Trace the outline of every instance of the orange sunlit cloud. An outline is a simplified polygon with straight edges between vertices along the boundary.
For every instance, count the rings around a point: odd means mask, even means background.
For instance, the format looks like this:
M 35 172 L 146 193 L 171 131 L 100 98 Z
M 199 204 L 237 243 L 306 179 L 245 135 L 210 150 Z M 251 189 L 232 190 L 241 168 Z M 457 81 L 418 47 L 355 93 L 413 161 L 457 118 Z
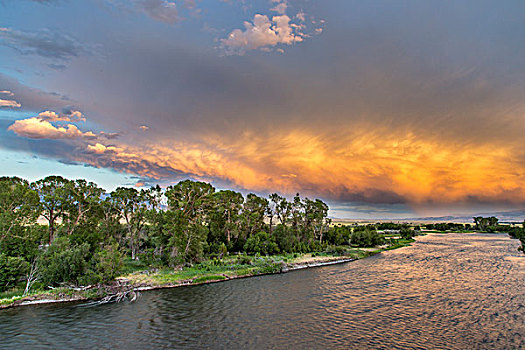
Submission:
M 298 192 L 336 200 L 359 201 L 382 203 L 406 202 L 415 204 L 428 202 L 441 203 L 454 203 L 473 199 L 490 201 L 503 200 L 521 204 L 525 198 L 523 189 L 524 166 L 513 161 L 514 148 L 491 144 L 472 146 L 451 145 L 428 140 L 413 134 L 393 134 L 356 130 L 351 135 L 328 138 L 311 131 L 274 131 L 270 136 L 258 137 L 248 132 L 234 143 L 229 140 L 223 142 L 217 137 L 198 143 L 189 143 L 168 141 L 140 146 L 123 145 L 106 147 L 98 143 L 94 146 L 86 146 L 93 153 L 83 160 L 97 166 L 112 166 L 117 169 L 158 180 L 166 177 L 166 169 L 206 180 L 220 179 L 230 182 L 238 188 L 259 191 L 278 191 L 288 194 Z

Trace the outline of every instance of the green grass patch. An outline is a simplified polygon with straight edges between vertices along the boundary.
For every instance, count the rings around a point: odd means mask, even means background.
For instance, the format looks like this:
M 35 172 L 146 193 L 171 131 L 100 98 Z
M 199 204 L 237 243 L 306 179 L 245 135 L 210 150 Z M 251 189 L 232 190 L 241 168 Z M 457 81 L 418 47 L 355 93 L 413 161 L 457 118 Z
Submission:
M 16 289 L 7 290 L 9 291 L 0 292 L 0 299 L 9 299 L 17 296 L 21 296 L 23 294 L 24 290 L 25 289 L 18 288 L 14 288 Z
M 143 262 L 139 260 L 132 260 L 132 259 L 128 257 L 124 259 L 122 273 L 125 274 L 130 274 L 139 271 L 143 271 L 149 269 L 149 266 Z
M 208 275 L 206 276 L 202 276 L 197 278 L 192 281 L 192 283 L 196 284 L 197 283 L 203 283 L 208 281 L 225 280 L 226 278 L 225 276 L 219 275 Z

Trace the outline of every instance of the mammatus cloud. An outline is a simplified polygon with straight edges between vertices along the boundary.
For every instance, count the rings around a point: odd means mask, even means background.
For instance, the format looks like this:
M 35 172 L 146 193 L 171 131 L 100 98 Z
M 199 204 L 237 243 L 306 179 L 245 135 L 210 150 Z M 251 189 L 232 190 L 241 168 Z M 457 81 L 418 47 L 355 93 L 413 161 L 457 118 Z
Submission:
M 291 195 L 297 192 L 342 203 L 346 202 L 406 204 L 419 208 L 430 203 L 437 205 L 466 202 L 505 202 L 519 204 L 525 203 L 525 187 L 521 176 L 525 173 L 525 153 L 521 151 L 522 146 L 479 142 L 477 145 L 445 142 L 407 131 L 361 125 L 356 125 L 351 132 L 276 129 L 266 132 L 247 132 L 232 139 L 216 134 L 203 135 L 199 141 L 147 140 L 129 142 L 125 140 L 109 143 L 96 134 L 79 130 L 74 125 L 56 126 L 37 117 L 15 122 L 9 129 L 20 136 L 41 139 L 60 139 L 75 151 L 56 154 L 61 159 L 136 175 L 148 181 L 169 183 L 177 179 L 188 177 L 227 184 L 239 189 L 247 189 L 264 193 L 276 191 Z
M 0 108 L 4 107 L 11 108 L 20 108 L 21 106 L 21 104 L 15 100 L 5 99 L 0 99 Z M 7 90 L 4 90 L 0 91 L 0 98 L 2 95 L 9 97 L 13 97 L 14 95 L 11 91 Z
M 43 29 L 38 32 L 27 32 L 16 30 L 10 28 L 0 27 L 0 45 L 9 47 L 17 51 L 23 55 L 36 55 L 47 58 L 55 59 L 63 61 L 67 61 L 74 57 L 78 57 L 82 54 L 89 54 L 89 49 L 69 35 L 51 31 L 47 29 Z

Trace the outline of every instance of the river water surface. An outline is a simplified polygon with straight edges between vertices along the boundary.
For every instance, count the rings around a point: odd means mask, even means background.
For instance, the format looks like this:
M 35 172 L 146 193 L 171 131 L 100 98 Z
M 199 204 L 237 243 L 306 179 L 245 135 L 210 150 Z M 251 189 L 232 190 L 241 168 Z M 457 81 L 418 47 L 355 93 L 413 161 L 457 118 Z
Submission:
M 57 349 L 154 349 L 158 348 L 279 349 L 525 349 L 525 258 L 517 251 L 518 241 L 509 239 L 507 235 L 481 234 L 433 234 L 418 239 L 414 246 L 387 252 L 359 261 L 298 271 L 277 275 L 262 276 L 213 284 L 144 292 L 138 302 L 92 306 L 81 304 L 56 304 L 22 307 L 0 311 L 0 349 L 42 348 Z

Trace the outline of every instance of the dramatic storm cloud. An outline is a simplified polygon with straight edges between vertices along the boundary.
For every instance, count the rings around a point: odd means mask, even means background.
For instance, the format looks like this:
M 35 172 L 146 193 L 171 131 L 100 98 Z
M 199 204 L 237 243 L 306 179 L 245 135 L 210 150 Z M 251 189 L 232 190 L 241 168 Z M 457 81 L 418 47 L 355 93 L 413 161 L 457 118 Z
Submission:
M 187 177 L 211 181 L 217 185 L 266 194 L 274 191 L 320 197 L 332 203 L 338 214 L 367 212 L 386 217 L 391 213 L 407 216 L 467 208 L 521 208 L 525 203 L 525 92 L 523 64 L 525 25 L 521 18 L 525 5 L 515 0 L 502 7 L 484 0 L 456 3 L 405 1 L 326 1 L 320 2 L 284 0 L 194 2 L 173 0 L 137 1 L 96 0 L 74 4 L 70 2 L 3 2 L 0 55 L 7 58 L 0 66 L 0 121 L 4 126 L 0 146 L 11 152 L 22 151 L 63 162 L 106 168 L 136 176 L 141 183 L 171 183 Z M 80 13 L 98 20 L 96 27 L 78 26 Z M 32 22 L 23 20 L 30 13 Z

